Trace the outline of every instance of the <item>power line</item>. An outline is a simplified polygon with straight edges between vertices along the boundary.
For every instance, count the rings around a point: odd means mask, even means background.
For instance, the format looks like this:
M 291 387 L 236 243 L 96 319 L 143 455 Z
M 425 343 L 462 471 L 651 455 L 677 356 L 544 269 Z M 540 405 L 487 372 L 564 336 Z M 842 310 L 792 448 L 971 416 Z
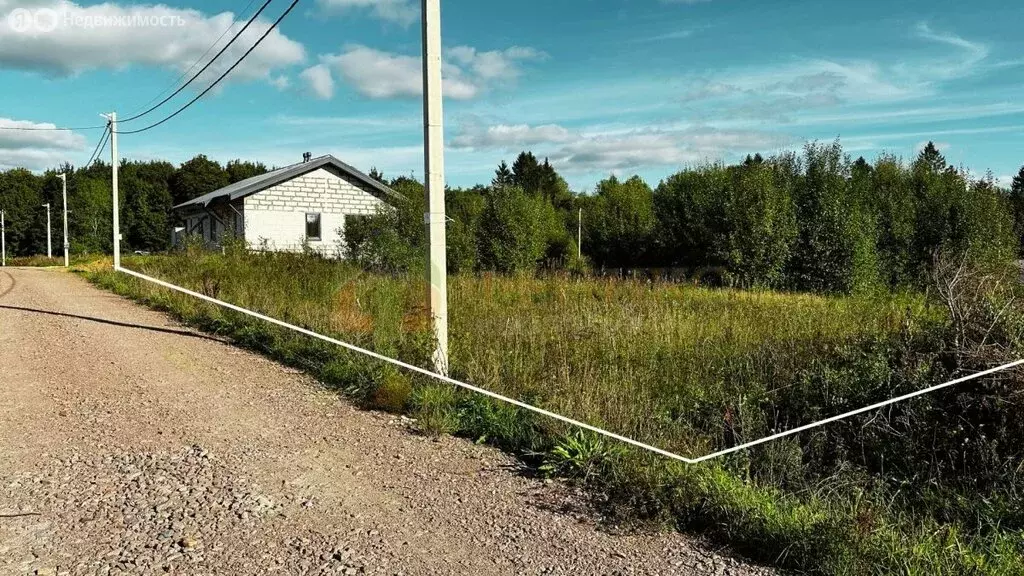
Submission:
M 0 126 L 0 130 L 17 131 L 83 131 L 101 129 L 106 129 L 107 125 L 98 125 L 96 126 L 70 127 L 30 127 L 8 126 Z
M 140 109 L 150 105 L 176 86 L 203 61 L 206 57 L 235 26 L 235 21 L 232 17 L 232 22 L 222 33 L 206 50 L 203 54 L 192 63 L 190 67 L 183 72 L 170 84 L 155 96 L 140 107 Z M 237 14 L 240 16 L 244 16 L 255 2 L 255 0 L 249 0 L 245 7 Z
M 294 8 L 301 0 L 293 0 L 288 8 L 270 27 L 259 39 L 256 43 L 245 52 L 236 62 L 201 93 L 175 112 L 162 120 L 143 128 L 130 131 L 115 131 L 116 134 L 128 135 L 141 133 L 157 127 L 179 115 L 208 93 L 222 81 L 250 55 L 269 35 Z
M 104 132 L 96 148 L 91 156 L 89 161 L 83 166 L 87 168 L 92 165 L 102 152 L 110 135 L 109 129 L 110 127 L 108 123 L 107 129 Z
M 168 102 L 183 91 L 197 79 L 216 62 L 218 58 L 224 54 L 256 20 L 269 5 L 274 0 L 266 0 L 260 8 L 233 37 L 207 64 L 187 81 L 171 94 L 158 103 L 149 108 L 143 112 L 121 120 L 121 122 L 129 122 L 147 115 Z

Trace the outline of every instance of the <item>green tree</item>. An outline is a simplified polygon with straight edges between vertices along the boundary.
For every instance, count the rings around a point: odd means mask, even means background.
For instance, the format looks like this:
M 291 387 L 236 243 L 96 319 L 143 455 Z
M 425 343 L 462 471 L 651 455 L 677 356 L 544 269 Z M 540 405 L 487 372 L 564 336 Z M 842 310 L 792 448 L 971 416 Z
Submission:
M 451 273 L 472 272 L 477 268 L 479 261 L 479 253 L 477 240 L 480 221 L 486 205 L 487 189 L 482 187 L 476 187 L 469 190 L 452 190 L 446 196 L 446 208 L 449 218 L 447 230 L 448 268 Z
M 532 152 L 524 151 L 517 157 L 512 166 L 512 183 L 524 191 L 528 193 L 534 194 L 540 191 L 543 178 L 541 167 L 537 159 Z
M 1019 244 L 1022 246 L 1021 255 L 1024 255 L 1024 167 L 1023 165 L 1017 175 L 1013 178 L 1009 195 L 1010 205 L 1014 222 L 1015 235 Z
M 873 248 L 874 244 L 861 236 L 874 233 L 866 228 L 866 218 L 861 213 L 862 207 L 850 190 L 850 166 L 838 141 L 830 144 L 811 143 L 804 147 L 805 176 L 796 189 L 795 206 L 800 230 L 792 263 L 793 280 L 799 289 L 823 292 L 847 292 L 857 288 L 856 281 L 863 274 L 853 267 L 856 261 L 870 262 L 871 258 L 858 257 L 857 251 Z
M 726 206 L 727 243 L 726 248 L 726 263 L 730 272 L 744 285 L 776 286 L 783 284 L 786 269 L 798 231 L 791 192 L 784 179 L 776 177 L 776 166 L 762 160 L 746 163 L 733 169 Z
M 724 265 L 727 250 L 726 203 L 730 177 L 728 170 L 722 165 L 717 164 L 674 174 L 659 184 L 653 195 L 653 208 L 656 221 L 655 236 L 655 247 L 663 264 L 676 266 L 702 267 Z
M 545 207 L 551 207 L 545 200 L 526 193 L 519 186 L 493 190 L 487 199 L 487 204 L 481 216 L 478 238 L 481 264 L 484 268 L 509 273 L 525 273 L 535 271 L 539 263 L 545 256 L 550 228 L 547 219 L 553 211 L 546 213 Z
M 507 163 L 503 160 L 496 170 L 494 178 L 492 179 L 491 186 L 499 190 L 514 184 L 514 177 L 512 172 Z
M 369 269 L 392 273 L 403 273 L 426 268 L 427 239 L 423 216 L 427 210 L 425 188 L 420 182 L 408 177 L 400 177 L 391 181 L 390 187 L 405 198 L 393 205 L 381 206 L 375 215 L 355 218 L 347 218 L 345 228 L 342 232 L 344 246 L 343 251 L 347 258 Z
M 584 203 L 583 212 L 586 253 L 596 265 L 608 267 L 625 267 L 644 265 L 651 247 L 655 222 L 652 189 L 637 175 L 624 182 L 613 176 L 598 183 L 596 194 L 591 201 Z
M 228 162 L 225 168 L 227 175 L 228 183 L 233 184 L 268 172 L 267 168 L 263 163 L 259 162 L 244 161 L 240 159 L 236 159 Z
M 170 184 L 176 173 L 174 166 L 168 162 L 123 162 L 120 168 L 119 183 L 123 198 L 121 209 L 121 227 L 124 238 L 124 248 L 131 250 L 162 251 L 170 247 L 170 215 L 172 203 Z
M 917 204 L 912 188 L 909 173 L 896 157 L 884 155 L 875 161 L 872 172 L 868 203 L 877 220 L 879 265 L 885 283 L 893 287 L 910 285 L 916 280 L 916 264 L 914 249 Z
M 383 184 L 387 184 L 384 174 L 375 167 L 372 167 L 368 175 L 371 178 Z
M 170 182 L 170 190 L 174 206 L 230 185 L 230 180 L 227 171 L 217 162 L 209 159 L 204 155 L 200 154 L 181 165 L 174 175 Z

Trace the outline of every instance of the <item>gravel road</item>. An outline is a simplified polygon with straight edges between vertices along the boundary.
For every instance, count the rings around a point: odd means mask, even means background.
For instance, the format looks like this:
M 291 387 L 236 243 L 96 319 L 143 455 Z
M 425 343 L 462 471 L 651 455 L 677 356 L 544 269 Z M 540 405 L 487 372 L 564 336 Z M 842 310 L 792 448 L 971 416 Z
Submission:
M 0 272 L 0 574 L 344 574 L 473 574 L 770 574 L 681 534 L 612 533 L 601 526 L 569 487 L 519 475 L 515 460 L 495 450 L 452 438 L 431 439 L 413 433 L 407 420 L 358 409 L 304 375 L 175 324 L 166 317 L 94 288 L 71 274 L 50 270 L 6 269 Z

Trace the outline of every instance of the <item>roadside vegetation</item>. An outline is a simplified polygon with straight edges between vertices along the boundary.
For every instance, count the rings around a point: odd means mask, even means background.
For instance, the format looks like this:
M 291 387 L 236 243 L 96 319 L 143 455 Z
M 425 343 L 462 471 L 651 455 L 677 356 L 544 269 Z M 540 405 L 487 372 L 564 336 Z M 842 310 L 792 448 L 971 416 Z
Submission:
M 94 282 L 308 371 L 370 407 L 412 414 L 426 433 L 453 433 L 514 451 L 542 472 L 586 483 L 618 520 L 648 520 L 710 535 L 752 557 L 781 566 L 827 574 L 1020 574 L 1024 519 L 1017 494 L 1021 416 L 1017 401 L 1018 376 L 999 377 L 949 390 L 697 466 L 677 464 L 439 384 L 120 274 L 98 265 L 85 272 Z M 946 307 L 915 293 L 831 296 L 735 290 L 603 279 L 486 276 L 456 276 L 451 282 L 452 376 L 686 455 L 697 456 L 936 383 L 1007 357 L 1017 348 L 1017 326 L 1007 314 L 998 319 L 992 342 L 978 348 L 980 326 L 993 319 L 994 303 L 979 303 L 955 323 Z M 368 273 L 351 265 L 300 255 L 253 254 L 230 248 L 224 255 L 199 252 L 125 259 L 129 268 L 427 367 L 432 340 L 422 303 L 427 287 L 408 277 Z M 965 283 L 996 283 L 996 276 L 964 270 Z M 991 298 L 1009 298 L 996 289 Z
M 500 164 L 490 185 L 448 191 L 452 376 L 687 456 L 703 455 L 1024 357 L 1019 257 L 1024 221 L 1024 169 L 1009 191 L 949 165 L 932 144 L 909 164 L 893 157 L 852 160 L 835 144 L 809 144 L 802 153 L 685 169 L 652 188 L 640 178 L 603 180 L 592 194 L 574 194 L 551 165 L 524 151 L 511 166 Z M 309 372 L 368 407 L 412 414 L 425 434 L 455 433 L 517 453 L 539 472 L 585 484 L 615 521 L 651 522 L 708 535 L 746 555 L 782 567 L 820 574 L 1024 574 L 1024 444 L 1021 371 L 1005 372 L 692 467 L 666 460 L 462 391 L 110 271 L 108 261 L 78 267 L 91 281 Z M 427 368 L 432 345 L 422 274 L 426 246 L 422 184 L 401 176 L 386 182 L 409 200 L 372 216 L 347 219 L 341 262 L 309 254 L 258 254 L 230 241 L 216 254 L 191 246 L 177 253 L 124 259 L 126 267 Z M 225 170 L 203 158 L 156 173 L 140 163 L 126 185 L 149 202 L 125 200 L 126 250 L 165 250 L 157 199 L 207 192 Z M 583 257 L 575 238 L 582 209 Z M 96 228 L 95 251 L 111 235 Z

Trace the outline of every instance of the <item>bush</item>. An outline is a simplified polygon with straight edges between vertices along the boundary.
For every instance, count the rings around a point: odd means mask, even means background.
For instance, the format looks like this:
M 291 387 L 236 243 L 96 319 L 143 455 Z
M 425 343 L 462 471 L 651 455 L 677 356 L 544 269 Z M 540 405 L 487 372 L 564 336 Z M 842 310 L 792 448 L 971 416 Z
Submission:
M 482 266 L 488 269 L 509 273 L 532 273 L 545 256 L 551 234 L 553 209 L 540 197 L 529 195 L 515 186 L 492 191 L 487 200 L 487 204 L 482 214 L 478 239 Z

